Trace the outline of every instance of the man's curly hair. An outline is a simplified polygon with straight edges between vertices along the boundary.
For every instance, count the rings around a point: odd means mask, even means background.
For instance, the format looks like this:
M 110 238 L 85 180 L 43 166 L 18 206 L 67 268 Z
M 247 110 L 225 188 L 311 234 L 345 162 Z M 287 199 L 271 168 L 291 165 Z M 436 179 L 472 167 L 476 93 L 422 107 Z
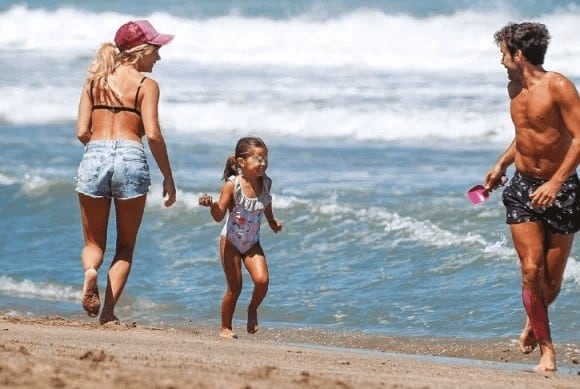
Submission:
M 505 42 L 507 48 L 511 55 L 515 54 L 516 50 L 520 50 L 526 59 L 533 65 L 538 66 L 544 64 L 544 59 L 550 39 L 549 32 L 545 25 L 540 23 L 525 22 L 523 23 L 510 23 L 499 30 L 494 35 L 495 44 L 500 45 L 501 42 Z

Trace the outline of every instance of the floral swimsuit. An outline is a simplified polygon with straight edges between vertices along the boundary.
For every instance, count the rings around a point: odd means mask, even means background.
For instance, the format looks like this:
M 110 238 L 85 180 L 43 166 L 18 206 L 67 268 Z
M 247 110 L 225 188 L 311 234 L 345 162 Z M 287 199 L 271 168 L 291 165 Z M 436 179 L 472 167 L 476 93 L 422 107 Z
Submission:
M 265 174 L 263 177 L 263 187 L 260 196 L 256 198 L 248 198 L 243 192 L 240 183 L 239 176 L 231 176 L 227 179 L 234 184 L 234 199 L 235 205 L 229 214 L 221 234 L 238 249 L 241 254 L 245 254 L 249 250 L 259 241 L 260 223 L 265 207 L 269 205 L 271 201 L 271 196 L 269 192 L 269 188 L 271 181 Z

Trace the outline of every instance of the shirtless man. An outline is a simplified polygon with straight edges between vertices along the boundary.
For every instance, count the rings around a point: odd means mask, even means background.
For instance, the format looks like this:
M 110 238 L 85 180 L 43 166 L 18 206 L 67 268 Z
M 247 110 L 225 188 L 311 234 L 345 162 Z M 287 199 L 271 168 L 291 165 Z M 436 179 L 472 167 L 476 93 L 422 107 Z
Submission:
M 548 307 L 556 298 L 561 288 L 564 270 L 573 243 L 574 233 L 580 229 L 580 182 L 575 170 L 580 162 L 580 99 L 574 84 L 561 74 L 544 70 L 542 66 L 550 37 L 547 29 L 543 24 L 526 22 L 519 24 L 508 24 L 495 33 L 494 38 L 502 53 L 501 63 L 507 70 L 511 117 L 515 127 L 515 138 L 486 175 L 485 185 L 488 190 L 496 188 L 509 165 L 515 163 L 515 174 L 503 194 L 503 202 L 506 208 L 506 221 L 510 226 L 513 242 L 520 261 L 522 282 L 522 302 L 528 317 L 520 337 L 520 350 L 524 353 L 531 353 L 538 345 L 541 353 L 540 363 L 534 369 L 543 372 L 556 370 L 556 358 L 551 336 L 548 315 Z

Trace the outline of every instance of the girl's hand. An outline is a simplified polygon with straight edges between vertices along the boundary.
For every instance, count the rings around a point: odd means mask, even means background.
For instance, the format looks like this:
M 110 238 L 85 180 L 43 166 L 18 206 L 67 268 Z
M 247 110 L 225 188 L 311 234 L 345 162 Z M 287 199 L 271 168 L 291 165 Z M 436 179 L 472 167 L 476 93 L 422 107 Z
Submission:
M 212 196 L 208 195 L 209 194 L 204 194 L 199 198 L 198 202 L 200 206 L 211 207 L 212 203 L 213 205 L 213 200 Z
M 269 225 L 271 229 L 274 233 L 277 233 L 282 230 L 282 225 L 278 220 L 272 219 L 274 220 L 268 220 Z

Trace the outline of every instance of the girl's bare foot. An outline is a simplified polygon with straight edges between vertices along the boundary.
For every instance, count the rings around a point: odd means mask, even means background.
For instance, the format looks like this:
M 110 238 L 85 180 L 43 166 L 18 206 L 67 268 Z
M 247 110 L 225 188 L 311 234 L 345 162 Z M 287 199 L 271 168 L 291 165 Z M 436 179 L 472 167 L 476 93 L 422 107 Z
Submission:
M 530 323 L 528 318 L 520 336 L 519 348 L 522 353 L 527 354 L 531 353 L 538 346 L 538 342 L 534 335 Z
M 247 331 L 247 333 L 253 334 L 257 333 L 259 330 L 257 312 L 257 310 L 253 309 L 248 309 Z
M 235 339 L 239 338 L 237 336 L 231 329 L 227 328 L 221 328 L 220 331 L 220 337 L 228 339 Z
M 93 317 L 97 316 L 99 312 L 100 308 L 100 301 L 98 287 L 97 276 L 97 272 L 94 268 L 90 268 L 85 271 L 84 275 L 84 279 L 82 299 L 82 305 L 84 309 L 88 316 Z

